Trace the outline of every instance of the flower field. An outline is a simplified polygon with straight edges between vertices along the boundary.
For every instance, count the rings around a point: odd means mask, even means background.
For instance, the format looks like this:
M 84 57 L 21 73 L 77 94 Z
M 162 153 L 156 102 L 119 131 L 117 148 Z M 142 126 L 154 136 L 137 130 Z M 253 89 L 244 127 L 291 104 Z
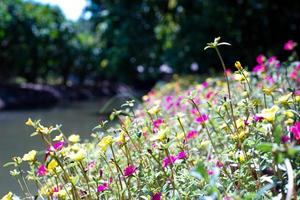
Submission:
M 150 199 L 154 200 L 167 199 L 220 199 L 227 200 L 250 199 L 300 199 L 300 112 L 300 97 L 299 82 L 300 64 L 293 50 L 297 45 L 292 40 L 286 43 L 283 49 L 291 53 L 287 61 L 279 61 L 275 56 L 267 57 L 261 54 L 257 58 L 257 64 L 251 71 L 238 61 L 234 64 L 235 71 L 231 71 L 226 68 L 219 50 L 221 45 L 230 45 L 226 43 L 220 43 L 218 38 L 205 48 L 216 50 L 224 71 L 224 77 L 210 77 L 201 82 L 196 79 L 174 77 L 174 81 L 156 87 L 143 97 L 143 103 L 134 107 L 134 101 L 125 102 L 120 110 L 115 110 L 108 120 L 117 121 L 115 125 L 109 126 L 107 121 L 101 122 L 94 130 L 89 141 L 82 141 L 79 135 L 72 135 L 68 137 L 61 131 L 60 126 L 44 127 L 41 121 L 29 119 L 25 124 L 33 128 L 32 137 L 40 137 L 45 149 L 31 151 L 22 156 L 13 158 L 6 166 L 12 168 L 11 175 L 15 177 L 24 194 L 14 194 L 10 192 L 4 196 L 3 200 L 16 199 L 20 196 L 35 199 Z M 28 186 L 29 182 L 33 182 L 37 189 L 31 190 Z

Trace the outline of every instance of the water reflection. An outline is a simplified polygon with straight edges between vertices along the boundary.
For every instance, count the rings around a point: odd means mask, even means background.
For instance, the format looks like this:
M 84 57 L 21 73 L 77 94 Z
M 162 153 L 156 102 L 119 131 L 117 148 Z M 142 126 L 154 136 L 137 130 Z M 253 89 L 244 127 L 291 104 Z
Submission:
M 75 133 L 76 134 L 80 134 L 82 138 L 89 138 L 92 128 L 96 126 L 99 121 L 104 119 L 97 112 L 106 101 L 105 99 L 100 101 L 94 101 L 75 103 L 60 106 L 56 108 L 47 110 L 37 110 L 0 112 L 0 185 L 0 197 L 9 190 L 20 194 L 20 190 L 17 186 L 17 182 L 9 175 L 9 168 L 2 168 L 3 164 L 10 160 L 11 156 L 17 155 L 21 156 L 28 151 L 34 149 L 39 150 L 43 148 L 38 137 L 28 137 L 32 132 L 32 128 L 28 127 L 24 124 L 28 117 L 35 119 L 41 119 L 43 124 L 47 125 L 58 124 L 63 124 L 62 130 L 68 135 Z

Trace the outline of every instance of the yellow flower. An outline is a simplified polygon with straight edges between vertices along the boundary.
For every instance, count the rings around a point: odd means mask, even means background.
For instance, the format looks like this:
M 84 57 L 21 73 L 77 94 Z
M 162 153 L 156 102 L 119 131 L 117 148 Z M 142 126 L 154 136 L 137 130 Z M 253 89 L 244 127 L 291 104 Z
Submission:
M 166 137 L 167 133 L 171 130 L 168 128 L 166 128 L 159 131 L 159 132 L 154 135 L 151 139 L 151 141 L 155 141 L 158 140 L 163 141 Z
M 30 119 L 32 118 L 28 118 L 28 120 L 24 123 L 28 126 L 34 126 L 34 122 Z
M 263 87 L 262 91 L 267 95 L 271 95 L 273 91 L 274 91 L 276 87 L 274 87 L 274 86 L 269 88 Z
M 272 106 L 271 108 L 267 109 L 263 109 L 261 113 L 259 114 L 257 115 L 261 117 L 262 117 L 269 122 L 273 122 L 275 119 L 276 114 L 279 109 L 280 108 L 276 105 Z
M 56 194 L 58 195 L 59 199 L 66 199 L 67 194 L 65 190 L 63 189 L 59 190 Z
M 245 76 L 248 80 L 248 72 L 246 71 L 244 71 L 243 74 L 235 73 L 234 76 L 235 80 L 240 81 L 241 81 L 241 82 L 245 80 Z
M 8 192 L 6 195 L 1 198 L 1 200 L 12 200 L 12 196 L 13 196 L 12 192 Z
M 55 141 L 62 141 L 63 139 L 63 134 L 61 133 L 60 135 L 54 136 L 56 137 L 52 140 Z
M 248 130 L 241 130 L 237 133 L 239 134 L 232 135 L 232 139 L 236 140 L 243 141 L 246 137 Z
M 177 133 L 176 135 L 176 139 L 181 140 L 183 139 L 185 135 L 184 132 L 180 132 L 182 133 Z
M 282 96 L 276 101 L 275 102 L 275 103 L 280 104 L 287 104 L 289 99 L 292 95 L 292 93 L 289 93 L 289 94 Z
M 41 125 L 37 128 L 37 131 L 42 133 L 45 134 L 49 134 L 51 132 L 51 128 L 45 127 Z
M 238 129 L 241 128 L 242 128 L 246 125 L 245 124 L 244 120 L 240 119 L 238 119 L 237 121 L 236 119 L 236 124 Z
M 156 115 L 160 110 L 159 105 L 157 105 L 148 110 L 148 113 L 152 115 Z
M 27 161 L 32 162 L 34 161 L 36 157 L 37 151 L 33 150 L 29 151 L 26 155 L 25 153 L 22 159 L 23 161 Z
M 68 139 L 70 142 L 74 143 L 78 143 L 80 140 L 80 136 L 76 134 L 73 134 L 69 136 Z
M 51 171 L 58 166 L 58 164 L 56 160 L 54 159 L 52 159 L 49 163 L 47 167 L 48 170 Z
M 76 161 L 80 161 L 84 159 L 85 155 L 85 151 L 82 149 L 81 149 L 75 153 L 74 152 L 70 153 L 69 157 L 70 157 L 71 160 Z
M 241 163 L 245 162 L 245 156 L 243 152 L 241 151 L 239 151 L 238 154 L 238 161 Z
M 124 121 L 124 124 L 127 129 L 129 129 L 130 125 L 131 125 L 131 121 L 130 117 L 127 116 Z
M 48 196 L 50 194 L 49 187 L 51 186 L 47 185 L 45 185 L 41 187 L 39 191 L 39 194 L 42 196 Z
M 291 125 L 295 122 L 294 121 L 292 118 L 290 118 L 288 119 L 284 122 L 286 125 Z
M 285 111 L 284 113 L 286 117 L 291 118 L 295 117 L 294 116 L 294 113 L 290 111 Z
M 115 137 L 115 142 L 116 142 L 120 144 L 126 143 L 125 142 L 126 140 L 125 139 L 126 133 L 123 131 L 122 130 L 120 134 L 116 139 Z
M 103 150 L 103 152 L 107 150 L 107 147 L 113 143 L 113 137 L 109 135 L 102 138 L 102 139 L 98 144 L 98 145 L 101 149 L 102 152 Z
M 238 61 L 235 62 L 235 66 L 238 70 L 242 70 L 244 68 L 240 65 L 242 64 Z

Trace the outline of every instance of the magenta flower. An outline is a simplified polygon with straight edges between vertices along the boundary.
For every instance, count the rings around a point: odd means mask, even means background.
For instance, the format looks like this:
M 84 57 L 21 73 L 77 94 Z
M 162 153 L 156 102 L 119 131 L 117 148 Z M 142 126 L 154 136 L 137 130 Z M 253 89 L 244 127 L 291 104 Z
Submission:
M 190 110 L 191 114 L 196 115 L 198 114 L 198 112 L 196 108 L 193 108 Z
M 163 161 L 163 166 L 164 168 L 170 165 L 171 164 L 173 164 L 177 159 L 178 158 L 172 155 L 169 156 L 164 158 Z
M 124 172 L 124 176 L 127 177 L 128 177 L 134 174 L 137 168 L 133 165 L 130 165 L 126 167 L 123 172 Z
M 214 92 L 210 91 L 206 93 L 205 96 L 206 99 L 209 99 L 213 96 Z
M 202 115 L 196 118 L 196 122 L 202 124 L 208 120 L 208 115 L 204 114 L 203 114 Z
M 178 107 L 180 107 L 182 99 L 183 100 L 184 99 L 183 96 L 179 96 L 176 101 L 175 105 Z
M 62 149 L 64 147 L 65 143 L 64 141 L 60 141 L 55 143 L 50 147 L 50 151 L 58 151 Z
M 187 156 L 185 152 L 186 151 L 182 151 L 178 153 L 176 157 L 176 159 L 185 159 Z
M 290 51 L 294 49 L 297 45 L 297 43 L 292 40 L 288 40 L 290 41 L 287 41 L 284 45 L 283 49 L 287 51 Z
M 252 71 L 255 73 L 264 72 L 265 70 L 265 66 L 260 64 L 261 65 L 256 65 L 253 69 Z
M 255 115 L 254 117 L 253 115 L 253 120 L 256 122 L 261 122 L 264 118 L 260 116 Z
M 97 187 L 97 191 L 100 192 L 102 192 L 108 189 L 108 183 L 104 183 L 102 184 Z
M 300 82 L 300 65 L 299 65 L 296 67 L 295 68 L 290 74 L 290 78 L 296 81 L 296 82 Z
M 59 192 L 60 188 L 58 187 L 53 187 L 52 189 L 54 193 Z
M 44 166 L 43 164 L 39 166 L 38 169 L 37 174 L 38 176 L 42 176 L 46 175 L 47 171 L 47 167 L 46 169 L 45 164 Z
M 278 58 L 275 56 L 270 56 L 272 57 L 268 58 L 267 63 L 268 65 L 272 65 L 276 67 L 277 68 L 281 67 L 280 66 L 280 61 L 276 59 Z
M 289 131 L 292 132 L 296 140 L 300 140 L 300 121 L 299 121 L 294 124 L 294 125 L 290 127 Z
M 157 128 L 155 129 L 159 128 L 160 125 L 164 123 L 164 120 L 160 118 L 159 118 L 153 121 L 153 123 L 154 128 Z
M 282 135 L 281 137 L 281 141 L 283 144 L 288 142 L 290 138 L 289 137 L 288 135 Z
M 219 168 L 221 168 L 225 165 L 220 161 L 219 160 L 216 162 L 216 166 Z
M 154 194 L 153 194 L 151 198 L 151 200 L 161 200 L 161 194 L 162 193 L 158 192 Z
M 264 79 L 270 83 L 268 84 L 274 84 L 275 82 L 273 78 L 274 77 L 272 77 L 268 75 L 267 75 Z
M 214 171 L 213 170 L 209 170 L 207 171 L 208 175 L 213 175 L 214 173 Z
M 186 135 L 185 139 L 188 140 L 195 138 L 198 136 L 198 132 L 196 130 L 192 130 L 190 131 L 186 134 Z
M 210 85 L 206 82 L 203 82 L 202 85 L 205 89 L 206 88 Z
M 266 58 L 265 57 L 263 54 L 261 54 L 257 56 L 256 59 L 257 63 L 259 64 L 263 64 Z
M 172 102 L 173 98 L 172 96 L 167 96 L 166 99 L 167 102 L 170 103 Z

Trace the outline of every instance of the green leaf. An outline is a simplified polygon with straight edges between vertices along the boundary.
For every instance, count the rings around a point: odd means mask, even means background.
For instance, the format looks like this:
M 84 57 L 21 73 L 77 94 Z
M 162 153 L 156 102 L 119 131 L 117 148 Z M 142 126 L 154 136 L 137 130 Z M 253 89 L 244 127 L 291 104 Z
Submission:
M 197 166 L 195 167 L 197 168 L 192 169 L 190 173 L 191 173 L 191 175 L 199 179 L 203 179 L 208 182 L 209 178 L 209 176 L 206 169 L 205 165 L 201 162 L 198 162 Z
M 4 164 L 3 167 L 7 167 L 13 165 L 15 165 L 15 162 L 8 162 Z
M 34 132 L 29 136 L 32 137 L 38 135 L 38 132 Z
M 288 155 L 293 156 L 298 152 L 300 151 L 300 146 L 296 146 L 292 147 L 289 147 L 287 151 Z
M 231 44 L 226 42 L 222 42 L 220 43 L 216 46 L 226 45 L 231 46 Z
M 257 145 L 256 149 L 263 152 L 271 152 L 273 148 L 273 144 L 271 143 L 262 143 L 258 145 Z
M 273 135 L 276 143 L 279 144 L 281 140 L 282 130 L 282 129 L 281 125 L 277 125 L 274 130 L 274 134 Z
M 214 48 L 211 46 L 207 46 L 203 49 L 206 50 L 210 48 Z

